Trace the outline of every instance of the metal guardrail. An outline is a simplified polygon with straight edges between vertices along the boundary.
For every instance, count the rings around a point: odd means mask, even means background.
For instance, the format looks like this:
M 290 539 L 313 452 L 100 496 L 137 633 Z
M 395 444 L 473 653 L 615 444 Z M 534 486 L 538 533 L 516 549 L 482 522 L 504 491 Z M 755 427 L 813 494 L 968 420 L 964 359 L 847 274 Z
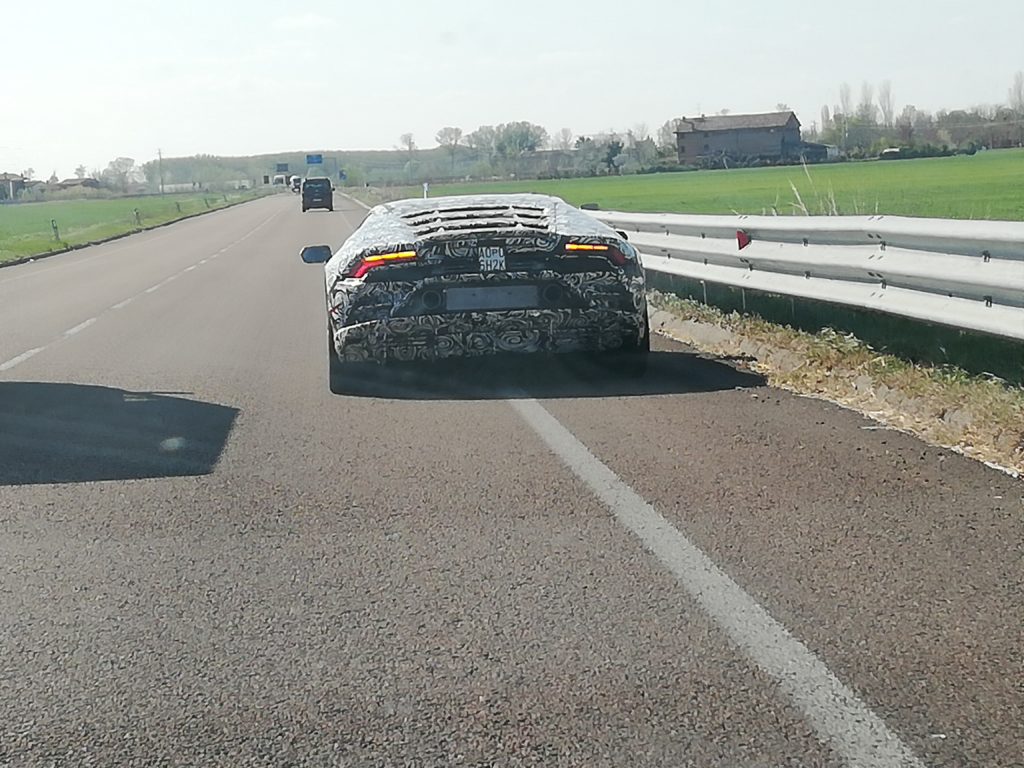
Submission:
M 700 281 L 863 308 L 919 320 L 1024 341 L 1024 223 L 993 221 L 964 221 L 878 216 L 820 217 L 715 216 L 593 211 L 592 215 L 628 235 L 631 243 L 641 251 L 645 269 Z

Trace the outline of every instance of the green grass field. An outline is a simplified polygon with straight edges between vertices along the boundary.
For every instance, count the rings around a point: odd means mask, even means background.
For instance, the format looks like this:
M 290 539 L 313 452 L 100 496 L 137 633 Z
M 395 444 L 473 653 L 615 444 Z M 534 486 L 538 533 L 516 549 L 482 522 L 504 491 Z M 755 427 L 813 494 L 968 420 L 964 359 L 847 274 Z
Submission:
M 499 182 L 431 186 L 430 196 L 484 192 L 533 191 L 557 195 L 576 205 L 595 201 L 604 209 L 654 212 L 771 214 L 774 210 L 781 214 L 872 214 L 876 213 L 943 218 L 1024 220 L 1024 150 L 997 150 L 966 156 L 912 160 L 855 162 L 802 167 L 798 166 L 547 181 Z M 385 189 L 388 199 L 421 196 L 421 187 Z
M 0 262 L 57 251 L 65 250 L 67 245 L 75 245 L 98 240 L 140 229 L 133 212 L 138 209 L 142 228 L 170 222 L 188 215 L 257 197 L 261 192 L 255 190 L 226 193 L 189 194 L 111 199 L 89 199 L 0 205 Z M 56 220 L 61 241 L 54 239 L 50 220 Z

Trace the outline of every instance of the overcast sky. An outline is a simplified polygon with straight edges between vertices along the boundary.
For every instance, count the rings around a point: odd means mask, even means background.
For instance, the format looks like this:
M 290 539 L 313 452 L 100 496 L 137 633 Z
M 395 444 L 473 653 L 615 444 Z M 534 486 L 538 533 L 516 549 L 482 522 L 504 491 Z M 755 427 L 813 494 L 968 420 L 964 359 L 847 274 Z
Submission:
M 836 104 L 840 82 L 849 81 L 857 99 L 862 81 L 891 80 L 898 109 L 907 103 L 929 110 L 1005 102 L 1014 72 L 1024 68 L 1024 0 L 862 0 L 856 3 L 738 0 L 694 3 L 689 0 L 586 1 L 372 0 L 302 3 L 267 0 L 160 0 L 0 0 L 3 40 L 0 50 L 0 172 L 34 168 L 39 176 L 70 176 L 80 162 L 92 170 L 123 154 L 144 163 L 161 148 L 167 157 L 203 153 L 234 155 L 290 150 L 392 148 L 410 130 L 421 147 L 433 146 L 436 129 L 449 124 L 470 131 L 479 125 L 526 119 L 555 131 L 565 126 L 580 134 L 647 124 L 652 133 L 669 117 L 705 113 L 770 111 L 781 101 L 793 107 L 806 126 L 818 120 L 822 104 Z

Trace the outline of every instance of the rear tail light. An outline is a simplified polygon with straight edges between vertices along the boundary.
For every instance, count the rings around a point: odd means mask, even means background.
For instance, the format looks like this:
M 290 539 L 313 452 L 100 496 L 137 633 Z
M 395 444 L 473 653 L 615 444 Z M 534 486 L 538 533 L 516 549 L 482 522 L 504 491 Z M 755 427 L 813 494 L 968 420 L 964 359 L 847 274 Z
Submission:
M 604 244 L 568 243 L 564 246 L 567 253 L 589 252 L 596 252 L 605 255 L 611 262 L 617 266 L 624 266 L 628 260 L 625 254 L 615 246 Z
M 361 278 L 368 272 L 373 269 L 378 267 L 387 266 L 397 263 L 412 261 L 416 259 L 416 251 L 402 251 L 397 252 L 367 256 L 362 257 L 352 274 L 352 278 Z

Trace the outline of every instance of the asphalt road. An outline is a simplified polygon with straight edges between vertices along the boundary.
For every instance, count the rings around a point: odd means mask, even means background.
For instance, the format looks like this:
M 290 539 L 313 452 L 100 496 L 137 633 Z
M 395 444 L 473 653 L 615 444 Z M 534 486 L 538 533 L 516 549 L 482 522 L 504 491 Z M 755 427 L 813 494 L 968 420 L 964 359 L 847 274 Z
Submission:
M 283 194 L 115 242 L 0 271 L 0 764 L 13 766 L 152 765 L 521 766 L 1024 766 L 1024 486 L 1011 478 L 827 404 L 768 388 L 757 378 L 658 338 L 651 373 L 639 382 L 616 380 L 582 362 L 460 365 L 394 370 L 332 397 L 327 388 L 321 275 L 296 257 L 302 244 L 341 242 L 363 215 L 352 202 L 302 215 L 297 198 Z

